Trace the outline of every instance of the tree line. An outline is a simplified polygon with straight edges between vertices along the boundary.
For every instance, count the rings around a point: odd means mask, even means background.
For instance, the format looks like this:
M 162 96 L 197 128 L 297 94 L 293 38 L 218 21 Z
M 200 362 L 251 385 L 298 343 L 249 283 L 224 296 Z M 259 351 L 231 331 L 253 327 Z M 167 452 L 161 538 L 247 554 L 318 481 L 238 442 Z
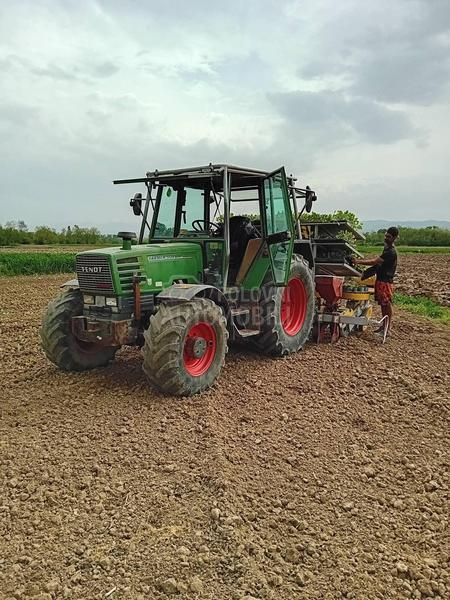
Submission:
M 30 231 L 25 222 L 20 220 L 7 222 L 4 226 L 0 224 L 0 246 L 11 246 L 24 244 L 43 245 L 61 244 L 106 245 L 114 245 L 120 243 L 115 234 L 102 234 L 96 227 L 80 227 L 76 225 L 66 227 L 59 231 L 47 226 L 41 226 Z M 396 245 L 417 246 L 450 246 L 450 230 L 440 228 L 435 225 L 423 228 L 399 227 L 399 238 Z M 335 220 L 346 220 L 356 229 L 362 229 L 362 223 L 356 215 L 349 211 L 336 211 L 329 214 L 311 212 L 310 214 L 304 213 L 300 219 L 302 223 L 314 221 L 325 222 Z M 369 232 L 365 233 L 367 245 L 383 245 L 385 229 L 381 229 L 376 232 Z M 245 215 L 254 220 L 258 219 L 260 215 Z
M 60 244 L 89 245 L 118 244 L 118 239 L 115 235 L 109 234 L 102 234 L 96 227 L 80 227 L 76 225 L 69 226 L 59 231 L 47 226 L 37 227 L 31 232 L 24 221 L 9 221 L 4 226 L 0 225 L 0 246 L 11 246 L 23 244 L 44 245 Z
M 399 237 L 395 244 L 399 246 L 450 246 L 450 230 L 440 228 L 436 226 L 431 226 L 422 228 L 398 227 L 399 231 Z M 385 229 L 381 229 L 376 232 L 366 233 L 366 243 L 372 245 L 382 245 L 384 240 Z

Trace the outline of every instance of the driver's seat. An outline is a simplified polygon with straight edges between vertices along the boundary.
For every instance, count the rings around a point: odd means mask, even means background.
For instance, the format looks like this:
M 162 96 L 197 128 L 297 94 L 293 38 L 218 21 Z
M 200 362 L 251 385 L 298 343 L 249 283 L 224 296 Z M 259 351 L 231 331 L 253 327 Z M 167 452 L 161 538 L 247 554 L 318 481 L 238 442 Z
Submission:
M 242 263 L 247 247 L 249 241 L 259 237 L 255 228 L 248 217 L 240 215 L 231 217 L 229 221 L 230 241 L 230 251 L 229 274 L 228 281 L 230 284 L 235 282 L 236 276 Z

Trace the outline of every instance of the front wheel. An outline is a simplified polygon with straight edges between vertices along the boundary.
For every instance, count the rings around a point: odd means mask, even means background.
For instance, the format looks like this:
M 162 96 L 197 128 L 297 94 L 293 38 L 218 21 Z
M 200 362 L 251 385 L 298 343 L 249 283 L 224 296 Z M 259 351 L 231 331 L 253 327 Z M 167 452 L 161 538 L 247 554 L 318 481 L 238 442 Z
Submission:
M 151 317 L 149 326 L 144 335 L 145 343 L 142 350 L 143 358 L 143 369 L 152 384 L 164 392 L 177 395 L 191 395 L 202 391 L 210 387 L 220 374 L 227 350 L 228 333 L 224 316 L 219 306 L 209 299 L 198 298 L 181 304 L 173 305 L 161 304 L 156 314 Z
M 315 304 L 314 287 L 312 275 L 308 265 L 302 258 L 294 255 L 292 262 L 287 287 L 278 287 L 268 284 L 262 287 L 260 305 L 261 332 L 253 342 L 256 348 L 271 356 L 280 356 L 295 352 L 301 349 L 309 337 L 314 317 Z
M 113 347 L 103 347 L 97 344 L 84 342 L 76 338 L 72 332 L 71 325 L 72 317 L 81 315 L 83 310 L 83 300 L 81 291 L 77 289 L 71 289 L 65 291 L 50 303 L 44 315 L 40 332 L 42 347 L 48 359 L 62 370 L 67 371 L 83 371 L 105 366 L 114 359 L 117 348 Z

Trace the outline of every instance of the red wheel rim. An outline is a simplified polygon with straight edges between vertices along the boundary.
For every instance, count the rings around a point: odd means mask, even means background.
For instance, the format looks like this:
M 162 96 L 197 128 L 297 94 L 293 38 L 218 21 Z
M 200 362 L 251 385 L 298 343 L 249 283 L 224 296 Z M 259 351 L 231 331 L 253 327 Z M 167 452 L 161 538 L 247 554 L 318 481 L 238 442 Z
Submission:
M 287 335 L 294 336 L 301 330 L 306 318 L 307 306 L 307 298 L 306 289 L 302 280 L 296 277 L 290 279 L 284 291 L 281 304 L 281 321 L 283 329 Z
M 188 332 L 185 341 L 183 355 L 184 366 L 187 372 L 191 375 L 197 377 L 202 375 L 208 370 L 212 363 L 216 353 L 217 343 L 215 330 L 211 325 L 205 322 L 201 322 L 191 327 Z

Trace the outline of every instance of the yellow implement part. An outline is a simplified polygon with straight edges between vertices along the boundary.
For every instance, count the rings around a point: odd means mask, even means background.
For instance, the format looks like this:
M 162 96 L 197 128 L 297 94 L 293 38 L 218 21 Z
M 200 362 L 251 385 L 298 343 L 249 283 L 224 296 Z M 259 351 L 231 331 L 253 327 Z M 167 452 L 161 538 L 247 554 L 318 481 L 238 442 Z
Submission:
M 344 292 L 342 296 L 344 299 L 351 300 L 361 301 L 364 300 L 369 300 L 370 298 L 370 293 L 368 292 Z
M 363 285 L 374 287 L 375 285 L 376 277 L 375 275 L 373 276 L 368 278 L 364 280 L 362 278 L 359 280 Z

